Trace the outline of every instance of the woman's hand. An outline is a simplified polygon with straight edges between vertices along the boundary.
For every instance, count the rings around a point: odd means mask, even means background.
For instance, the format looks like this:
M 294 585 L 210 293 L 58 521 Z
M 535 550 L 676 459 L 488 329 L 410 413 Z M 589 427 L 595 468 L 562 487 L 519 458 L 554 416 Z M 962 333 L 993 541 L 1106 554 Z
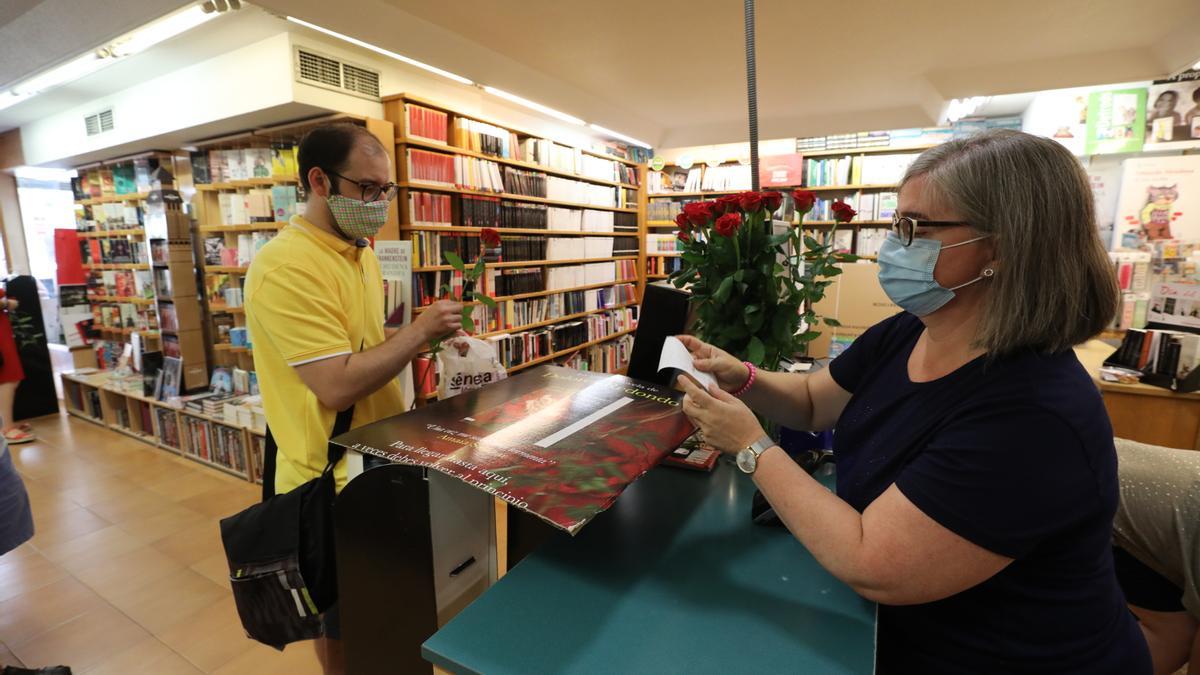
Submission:
M 722 389 L 727 392 L 735 391 L 741 388 L 749 378 L 749 370 L 743 363 L 725 351 L 711 345 L 691 336 L 685 335 L 677 336 L 692 356 L 695 367 L 702 372 L 707 372 L 713 375 Z
M 686 376 L 680 376 L 677 381 L 684 389 L 683 412 L 701 429 L 706 444 L 724 453 L 735 454 L 763 436 L 765 432 L 754 414 L 744 403 L 727 392 L 715 386 L 705 389 Z

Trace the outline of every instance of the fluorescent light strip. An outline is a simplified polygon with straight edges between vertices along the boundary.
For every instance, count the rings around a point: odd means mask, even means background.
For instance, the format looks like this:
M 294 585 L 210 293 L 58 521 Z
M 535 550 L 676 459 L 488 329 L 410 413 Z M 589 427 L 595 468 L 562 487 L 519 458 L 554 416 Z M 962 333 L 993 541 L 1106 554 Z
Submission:
M 649 144 L 628 136 L 593 123 L 588 125 L 592 129 L 596 131 L 644 148 L 649 149 L 653 147 Z
M 484 85 L 483 89 L 488 93 L 569 123 L 582 126 L 586 125 L 585 121 L 576 117 L 570 115 L 497 88 Z
M 357 39 L 322 27 L 288 15 L 287 20 L 374 52 L 414 66 L 466 85 L 474 85 L 473 81 L 458 75 L 424 63 Z

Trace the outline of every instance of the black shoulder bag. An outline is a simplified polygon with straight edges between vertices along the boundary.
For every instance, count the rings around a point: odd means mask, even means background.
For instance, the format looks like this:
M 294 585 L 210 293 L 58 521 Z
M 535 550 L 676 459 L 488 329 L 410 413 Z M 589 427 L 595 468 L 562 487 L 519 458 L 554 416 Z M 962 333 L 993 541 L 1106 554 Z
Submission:
M 322 637 L 321 616 L 337 599 L 333 506 L 336 496 L 334 468 L 345 454 L 345 449 L 333 443 L 328 444 L 327 464 L 320 476 L 284 494 L 274 494 L 275 442 L 268 428 L 264 452 L 263 501 L 220 521 L 221 535 L 230 569 L 230 580 L 238 613 L 247 635 L 253 639 L 281 650 L 288 643 Z M 349 431 L 354 410 L 354 406 L 338 413 L 331 436 L 336 437 Z

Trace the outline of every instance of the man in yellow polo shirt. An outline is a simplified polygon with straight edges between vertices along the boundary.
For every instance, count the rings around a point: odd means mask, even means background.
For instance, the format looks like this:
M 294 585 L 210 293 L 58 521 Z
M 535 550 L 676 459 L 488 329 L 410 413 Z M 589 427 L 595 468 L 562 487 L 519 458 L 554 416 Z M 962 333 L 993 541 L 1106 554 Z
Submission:
M 403 412 L 402 392 L 396 378 L 429 340 L 452 333 L 460 326 L 461 303 L 438 301 L 411 324 L 385 336 L 382 281 L 377 259 L 367 241 L 386 222 L 389 206 L 399 190 L 390 180 L 389 157 L 380 142 L 362 127 L 339 123 L 314 129 L 301 141 L 298 151 L 299 178 L 307 196 L 305 217 L 298 216 L 256 255 L 246 277 L 245 307 L 267 423 L 278 446 L 273 484 L 276 493 L 286 492 L 318 476 L 326 465 L 327 444 L 337 412 L 354 406 L 351 428 Z M 317 653 L 327 674 L 343 672 L 337 606 L 325 614 L 326 638 L 317 641 Z M 346 483 L 347 476 L 344 458 L 334 469 L 339 491 Z

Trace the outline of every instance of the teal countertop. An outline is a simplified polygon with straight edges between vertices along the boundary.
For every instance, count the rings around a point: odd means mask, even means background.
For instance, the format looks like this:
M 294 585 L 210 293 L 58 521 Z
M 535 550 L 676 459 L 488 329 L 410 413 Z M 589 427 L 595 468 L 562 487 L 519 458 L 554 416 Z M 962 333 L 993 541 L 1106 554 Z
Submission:
M 563 535 L 544 544 L 422 645 L 424 658 L 454 673 L 519 674 L 537 673 L 674 672 L 701 673 L 760 672 L 865 673 L 873 672 L 876 608 L 828 573 L 784 528 L 752 525 L 749 518 L 753 482 L 723 459 L 712 475 L 660 466 L 631 486 L 612 506 L 574 538 Z

